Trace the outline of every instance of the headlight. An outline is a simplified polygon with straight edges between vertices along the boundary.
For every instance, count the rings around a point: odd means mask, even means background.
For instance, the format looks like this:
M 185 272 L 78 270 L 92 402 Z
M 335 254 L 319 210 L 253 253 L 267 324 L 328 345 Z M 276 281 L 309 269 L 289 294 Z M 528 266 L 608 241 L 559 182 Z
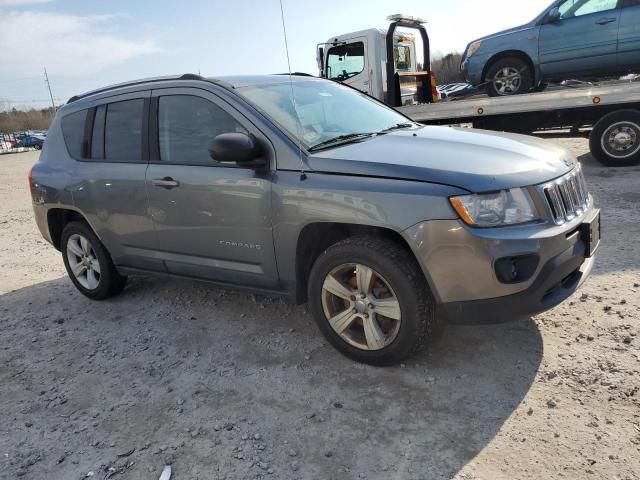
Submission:
M 479 227 L 491 227 L 520 224 L 537 220 L 539 216 L 527 190 L 520 188 L 514 188 L 497 192 L 450 197 L 451 204 L 462 220 L 470 226 Z
M 466 58 L 470 57 L 476 53 L 481 46 L 482 45 L 482 41 L 475 41 L 468 46 L 467 51 Z

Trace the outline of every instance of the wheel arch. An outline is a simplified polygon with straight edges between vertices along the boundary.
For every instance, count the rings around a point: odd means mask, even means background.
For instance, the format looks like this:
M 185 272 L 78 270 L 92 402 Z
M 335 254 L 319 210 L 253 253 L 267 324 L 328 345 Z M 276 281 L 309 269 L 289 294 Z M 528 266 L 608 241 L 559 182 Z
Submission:
M 506 50 L 495 54 L 486 62 L 482 72 L 481 79 L 483 84 L 486 80 L 486 74 L 490 67 L 497 61 L 505 58 L 512 57 L 519 58 L 527 63 L 534 75 L 534 87 L 537 86 L 540 80 L 540 74 L 529 54 L 521 50 L 514 49 L 512 50 Z
M 295 297 L 297 303 L 301 304 L 307 302 L 307 291 L 310 271 L 318 257 L 329 247 L 347 238 L 356 236 L 371 235 L 379 236 L 395 243 L 408 251 L 414 259 L 423 273 L 424 269 L 404 235 L 400 232 L 391 228 L 351 223 L 327 222 L 316 222 L 305 225 L 299 233 L 296 245 L 295 265 L 296 281 Z M 429 275 L 425 274 L 425 278 L 433 293 L 433 288 Z
M 47 211 L 47 225 L 52 243 L 57 250 L 61 251 L 61 244 L 62 232 L 67 224 L 73 221 L 83 223 L 89 227 L 95 234 L 95 229 L 93 229 L 85 217 L 79 212 L 75 210 L 67 208 L 52 208 Z

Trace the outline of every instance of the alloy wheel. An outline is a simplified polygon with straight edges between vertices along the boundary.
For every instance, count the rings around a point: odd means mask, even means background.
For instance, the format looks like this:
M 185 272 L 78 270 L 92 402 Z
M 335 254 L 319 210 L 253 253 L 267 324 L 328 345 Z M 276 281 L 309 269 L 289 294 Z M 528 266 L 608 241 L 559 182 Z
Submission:
M 73 234 L 68 239 L 66 247 L 66 252 L 70 270 L 79 283 L 85 288 L 89 290 L 95 290 L 99 286 L 101 274 L 101 267 L 93 247 L 87 238 L 79 234 Z
M 391 344 L 398 335 L 402 319 L 401 307 L 398 298 L 388 282 L 371 267 L 357 263 L 339 265 L 331 270 L 324 280 L 322 290 L 322 305 L 325 317 L 334 331 L 345 341 L 356 348 L 363 350 L 380 350 Z

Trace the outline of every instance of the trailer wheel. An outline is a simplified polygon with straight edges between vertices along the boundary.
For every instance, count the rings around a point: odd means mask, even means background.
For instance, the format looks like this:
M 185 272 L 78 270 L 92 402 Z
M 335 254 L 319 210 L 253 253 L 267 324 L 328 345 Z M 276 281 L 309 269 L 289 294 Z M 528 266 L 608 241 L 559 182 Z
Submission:
M 533 86 L 533 73 L 529 65 L 522 59 L 515 57 L 505 57 L 497 60 L 490 65 L 485 76 L 486 88 L 487 94 L 491 97 L 516 95 L 529 92 Z
M 609 114 L 601 118 L 595 125 L 590 135 L 590 149 L 593 155 L 603 164 L 609 166 L 628 166 L 640 163 L 640 111 L 634 110 L 620 110 Z

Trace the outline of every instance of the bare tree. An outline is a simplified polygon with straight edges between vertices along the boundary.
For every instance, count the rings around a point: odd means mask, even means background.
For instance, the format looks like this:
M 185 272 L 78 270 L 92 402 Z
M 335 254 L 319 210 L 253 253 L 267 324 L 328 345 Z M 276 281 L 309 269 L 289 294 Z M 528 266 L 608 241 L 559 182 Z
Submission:
M 53 119 L 55 112 L 52 107 L 41 109 L 19 110 L 15 108 L 7 109 L 0 111 L 0 133 L 9 133 L 28 130 L 46 130 Z
M 439 84 L 455 83 L 460 82 L 464 82 L 464 78 L 460 70 L 460 64 L 463 56 L 457 52 L 453 52 L 443 55 L 438 52 L 436 52 L 432 61 L 432 68 L 435 74 Z

